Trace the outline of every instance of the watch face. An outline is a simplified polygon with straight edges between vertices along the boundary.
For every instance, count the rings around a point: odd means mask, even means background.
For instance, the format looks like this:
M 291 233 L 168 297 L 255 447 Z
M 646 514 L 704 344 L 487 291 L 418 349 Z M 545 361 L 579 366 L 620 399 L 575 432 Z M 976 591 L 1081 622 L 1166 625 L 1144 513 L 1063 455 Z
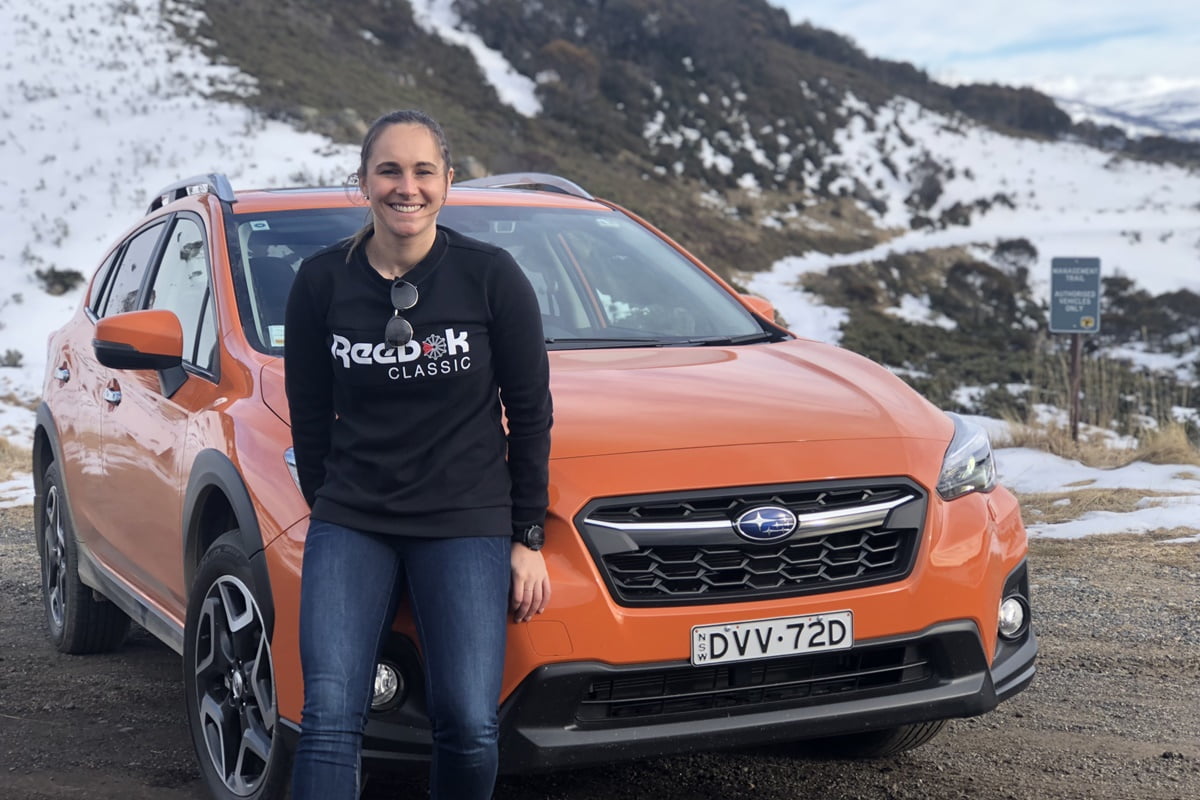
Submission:
M 545 541 L 544 530 L 541 526 L 534 525 L 526 529 L 524 533 L 523 542 L 527 547 L 536 550 L 541 548 Z

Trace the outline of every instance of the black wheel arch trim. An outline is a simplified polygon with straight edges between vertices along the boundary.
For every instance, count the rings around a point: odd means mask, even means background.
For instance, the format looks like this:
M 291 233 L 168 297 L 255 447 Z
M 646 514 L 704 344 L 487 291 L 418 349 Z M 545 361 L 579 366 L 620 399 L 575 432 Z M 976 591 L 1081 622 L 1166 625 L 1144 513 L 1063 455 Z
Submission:
M 240 472 L 226 454 L 211 448 L 198 453 L 192 465 L 183 505 L 182 523 L 185 585 L 191 587 L 200 561 L 203 556 L 206 531 L 202 529 L 202 509 L 210 491 L 220 491 L 230 504 L 238 531 L 238 545 L 249 562 L 254 579 L 257 598 L 269 638 L 273 638 L 274 607 L 261 532 L 255 507 Z M 212 537 L 214 541 L 225 531 L 220 531 Z
M 34 443 L 32 450 L 32 464 L 35 495 L 40 500 L 44 495 L 43 481 L 46 469 L 51 461 L 61 461 L 61 451 L 56 423 L 47 403 L 42 400 L 36 411 Z M 44 434 L 49 453 L 49 460 L 44 456 L 44 448 L 40 446 L 39 438 Z M 71 508 L 68 501 L 67 506 L 68 514 Z M 63 487 L 64 493 L 68 491 Z

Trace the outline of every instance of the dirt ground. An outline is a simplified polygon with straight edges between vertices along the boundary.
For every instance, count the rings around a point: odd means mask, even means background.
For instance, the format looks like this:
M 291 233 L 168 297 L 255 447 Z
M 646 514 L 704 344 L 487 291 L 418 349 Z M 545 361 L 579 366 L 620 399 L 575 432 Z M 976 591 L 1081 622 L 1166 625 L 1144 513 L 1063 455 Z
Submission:
M 1069 541 L 1033 541 L 1030 555 L 1036 627 L 1042 648 L 1037 679 L 1029 689 L 984 717 L 954 721 L 935 741 L 913 752 L 877 761 L 830 761 L 806 755 L 801 747 L 696 754 L 543 776 L 501 779 L 496 800 L 572 799 L 593 800 L 716 798 L 863 800 L 970 798 L 1069 798 L 1194 800 L 1200 797 L 1200 544 L 1168 544 L 1152 536 L 1122 536 Z M 8 800 L 142 800 L 203 800 L 205 796 L 185 728 L 180 657 L 138 628 L 116 654 L 80 657 L 59 655 L 45 636 L 30 508 L 0 510 L 0 796 Z M 365 798 L 423 797 L 427 787 L 421 776 L 389 776 L 370 779 Z

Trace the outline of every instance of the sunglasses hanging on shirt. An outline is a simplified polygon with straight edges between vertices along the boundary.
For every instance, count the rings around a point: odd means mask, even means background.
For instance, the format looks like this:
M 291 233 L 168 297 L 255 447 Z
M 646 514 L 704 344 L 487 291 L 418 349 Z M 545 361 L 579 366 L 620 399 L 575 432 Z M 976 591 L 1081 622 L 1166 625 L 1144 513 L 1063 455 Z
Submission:
M 393 282 L 390 291 L 391 302 L 395 310 L 393 317 L 388 320 L 385 329 L 385 341 L 389 346 L 398 348 L 406 346 L 413 338 L 414 332 L 411 322 L 400 316 L 400 312 L 409 310 L 415 306 L 419 299 L 419 295 L 416 286 L 398 277 Z

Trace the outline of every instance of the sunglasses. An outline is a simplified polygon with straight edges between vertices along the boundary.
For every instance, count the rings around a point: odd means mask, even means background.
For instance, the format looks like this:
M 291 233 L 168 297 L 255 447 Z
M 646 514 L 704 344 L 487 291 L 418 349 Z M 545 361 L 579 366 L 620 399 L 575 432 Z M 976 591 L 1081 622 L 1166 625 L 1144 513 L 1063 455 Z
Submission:
M 400 312 L 409 310 L 417 304 L 419 296 L 416 286 L 398 277 L 392 284 L 390 291 L 390 298 L 395 311 L 393 317 L 388 320 L 385 329 L 385 341 L 389 346 L 398 348 L 406 346 L 413 338 L 414 332 L 411 322 L 400 316 Z

